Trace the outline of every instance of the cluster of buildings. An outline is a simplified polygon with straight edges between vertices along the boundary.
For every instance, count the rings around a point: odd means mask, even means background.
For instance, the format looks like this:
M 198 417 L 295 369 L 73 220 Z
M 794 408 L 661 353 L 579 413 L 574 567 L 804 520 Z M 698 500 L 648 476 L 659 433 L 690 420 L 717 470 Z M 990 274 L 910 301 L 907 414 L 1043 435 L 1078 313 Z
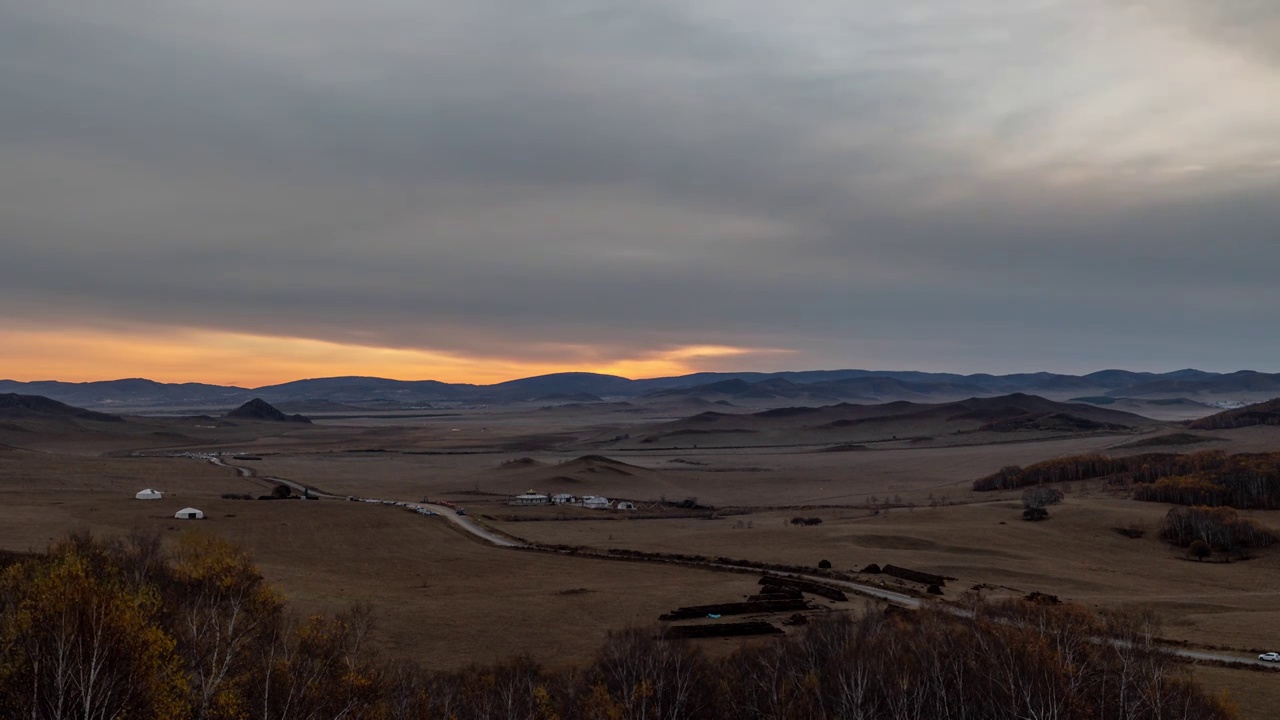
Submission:
M 570 494 L 564 493 L 550 495 L 542 494 L 530 490 L 525 493 L 514 497 L 508 504 L 521 506 L 542 505 L 574 505 L 583 507 L 588 509 L 632 511 L 637 509 L 636 505 L 631 501 L 620 500 L 615 503 L 604 497 L 592 495 L 588 495 L 580 497 Z

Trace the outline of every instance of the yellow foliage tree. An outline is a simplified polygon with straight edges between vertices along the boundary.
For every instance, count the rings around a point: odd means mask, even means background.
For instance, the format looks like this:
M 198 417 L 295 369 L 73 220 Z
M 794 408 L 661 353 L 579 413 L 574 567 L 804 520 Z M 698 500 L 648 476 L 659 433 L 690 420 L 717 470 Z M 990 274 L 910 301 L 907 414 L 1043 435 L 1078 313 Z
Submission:
M 185 698 L 187 688 L 175 641 L 156 620 L 161 604 L 153 589 L 130 587 L 119 579 L 117 569 L 100 557 L 88 557 L 74 541 L 57 546 L 45 557 L 17 563 L 0 575 L 0 647 L 5 651 L 0 673 L 0 715 L 12 717 L 106 719 L 124 717 L 136 720 L 181 720 L 190 716 Z

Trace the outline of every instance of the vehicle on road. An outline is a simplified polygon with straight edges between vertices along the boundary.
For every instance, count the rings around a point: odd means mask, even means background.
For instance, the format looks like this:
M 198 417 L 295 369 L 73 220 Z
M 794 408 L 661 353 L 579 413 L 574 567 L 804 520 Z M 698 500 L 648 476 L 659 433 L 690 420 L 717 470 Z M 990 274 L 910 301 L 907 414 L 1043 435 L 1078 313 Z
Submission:
M 466 515 L 466 513 L 465 508 L 457 508 L 456 513 L 458 515 Z
M 1259 655 L 1258 658 L 1260 661 L 1271 662 L 1280 662 L 1280 653 L 1274 652 L 1269 652 Z

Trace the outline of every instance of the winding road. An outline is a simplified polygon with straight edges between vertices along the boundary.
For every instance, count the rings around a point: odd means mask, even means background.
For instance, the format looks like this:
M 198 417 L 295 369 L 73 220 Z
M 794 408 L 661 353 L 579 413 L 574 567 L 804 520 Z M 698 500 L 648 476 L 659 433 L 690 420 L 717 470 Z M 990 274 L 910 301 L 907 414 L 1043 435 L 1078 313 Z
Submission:
M 403 501 L 403 507 L 425 509 L 435 513 L 458 528 L 489 544 L 503 548 L 534 548 L 538 547 L 493 532 L 468 516 L 458 514 L 455 508 L 429 502 Z M 863 596 L 875 598 L 909 609 L 919 609 L 926 604 L 922 599 L 873 585 L 833 579 L 825 577 L 791 573 L 786 576 L 829 585 Z M 1186 649 L 1167 645 L 1163 648 L 1174 655 L 1192 661 L 1239 664 L 1280 672 L 1280 663 L 1267 663 L 1252 656 Z M 257 478 L 287 485 L 300 492 L 308 492 L 316 496 L 334 499 L 345 499 L 286 479 L 272 476 L 258 476 L 253 468 L 228 463 L 218 456 L 207 457 L 212 464 L 234 470 L 243 478 Z M 703 563 L 684 563 L 688 566 L 730 572 L 759 573 L 759 568 L 731 564 L 707 562 Z M 603 554 L 578 553 L 578 557 L 609 558 Z
M 454 509 L 437 504 L 417 502 L 410 505 L 431 510 L 463 530 L 495 546 L 507 548 L 515 548 L 532 547 L 525 543 L 517 541 L 495 533 L 475 522 L 468 516 L 458 515 Z

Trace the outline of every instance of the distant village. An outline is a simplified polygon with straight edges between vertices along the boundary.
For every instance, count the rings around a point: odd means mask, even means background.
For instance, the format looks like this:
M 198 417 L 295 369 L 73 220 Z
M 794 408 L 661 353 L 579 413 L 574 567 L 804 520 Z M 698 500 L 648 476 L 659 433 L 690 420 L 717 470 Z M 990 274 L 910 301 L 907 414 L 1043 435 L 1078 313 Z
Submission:
M 567 493 L 543 494 L 531 489 L 526 492 L 513 497 L 506 504 L 514 506 L 537 506 L 542 505 L 575 506 L 594 510 L 635 511 L 639 509 L 635 502 L 626 500 L 613 501 L 605 497 L 594 495 L 579 496 Z M 171 456 L 181 457 L 217 463 L 224 457 L 246 457 L 241 452 L 218 452 L 181 452 Z M 349 496 L 348 500 L 406 507 L 420 514 L 429 516 L 437 514 L 416 504 L 396 501 Z M 143 492 L 156 493 L 153 499 L 161 497 L 160 493 L 149 489 Z M 144 499 L 139 492 L 138 499 Z M 194 509 L 188 508 L 185 512 Z
M 569 505 L 580 506 L 588 509 L 626 511 L 634 511 L 638 508 L 632 501 L 620 500 L 615 503 L 604 497 L 592 495 L 587 495 L 579 497 L 571 494 L 563 493 L 550 495 L 538 493 L 533 490 L 516 496 L 507 504 L 521 506 L 550 505 Z

